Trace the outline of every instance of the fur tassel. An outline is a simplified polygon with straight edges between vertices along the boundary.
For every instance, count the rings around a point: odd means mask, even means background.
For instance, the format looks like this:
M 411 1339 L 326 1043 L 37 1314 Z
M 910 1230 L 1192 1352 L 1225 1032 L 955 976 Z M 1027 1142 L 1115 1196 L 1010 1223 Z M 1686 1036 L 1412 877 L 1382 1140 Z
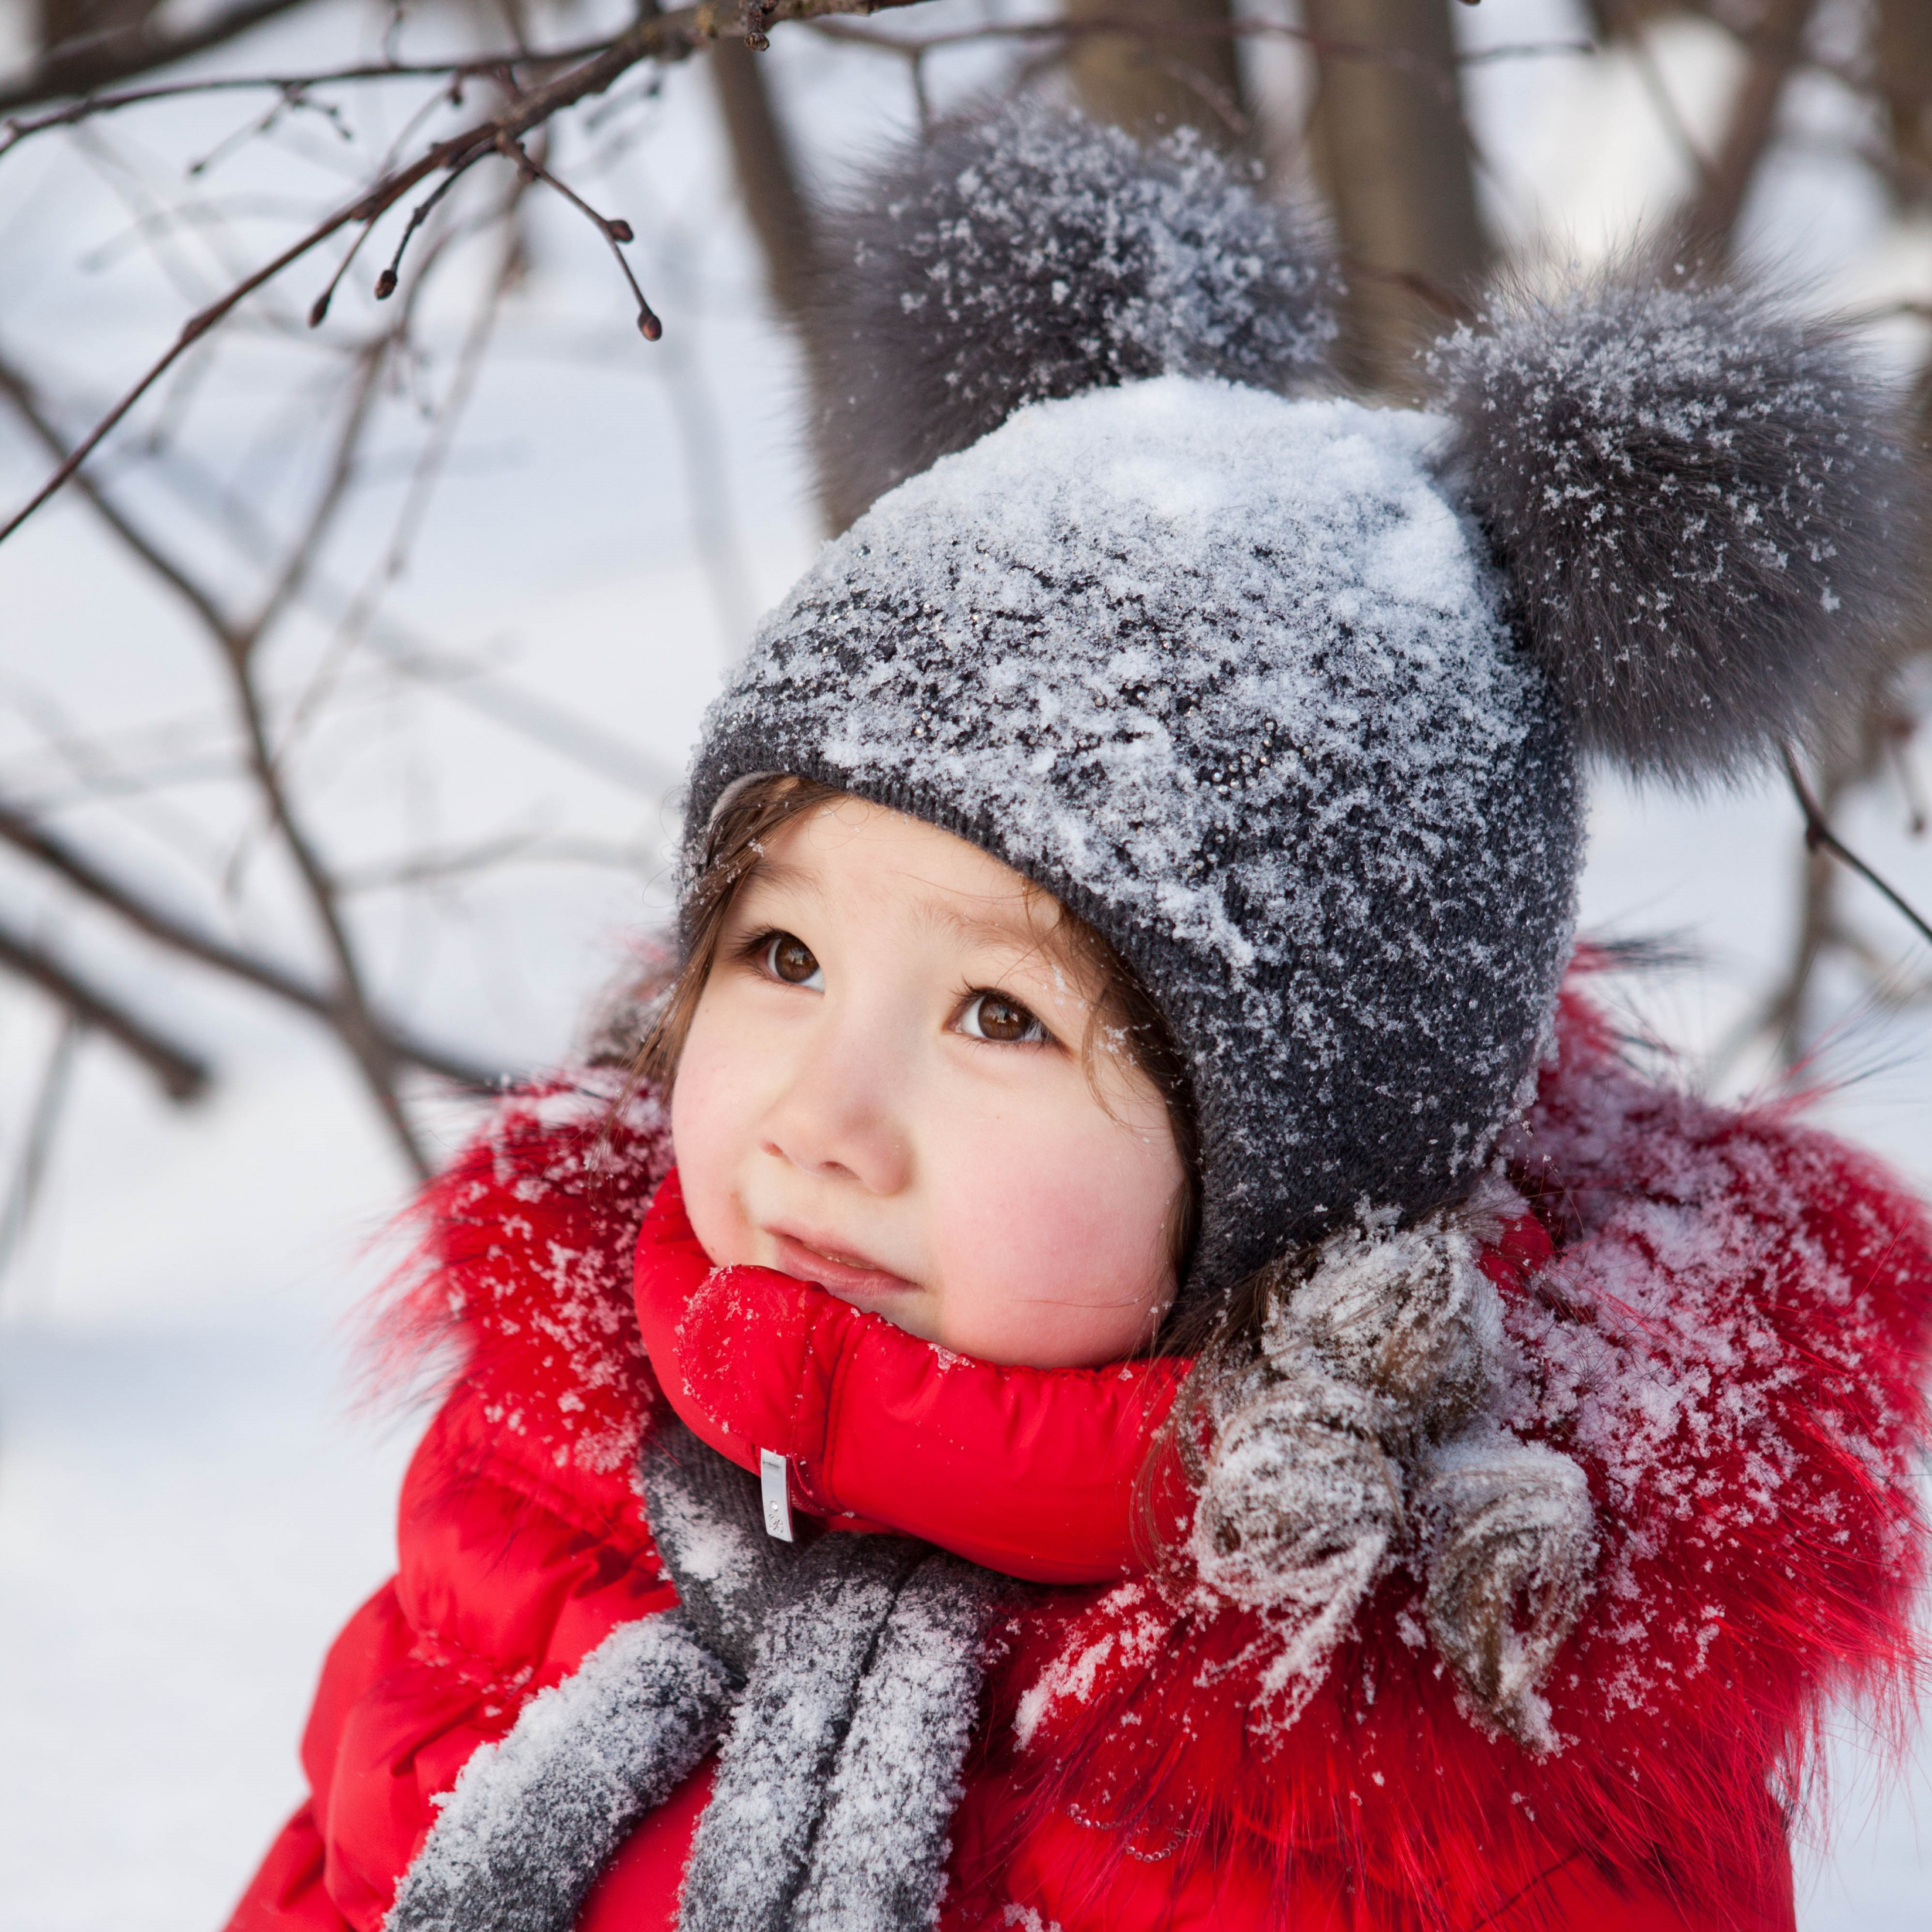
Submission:
M 1280 392 L 1318 376 L 1335 332 L 1332 274 L 1308 220 L 1260 199 L 1242 170 L 1184 132 L 1145 151 L 1125 134 L 1034 103 L 1021 102 L 953 124 L 872 171 L 861 194 L 830 217 L 812 334 L 821 361 L 818 454 L 829 498 L 854 515 L 896 484 L 979 440 L 1025 403 L 1166 373 L 1216 376 Z
M 1266 1621 L 1273 1653 L 1260 1689 L 1277 1721 L 1293 1721 L 1322 1683 L 1332 1654 L 1390 1564 L 1403 1560 L 1426 1571 L 1428 1632 L 1479 1719 L 1539 1753 L 1558 1745 L 1539 1687 L 1577 1620 L 1597 1560 L 1594 1512 L 1583 1470 L 1561 1451 L 1525 1441 L 1484 1413 L 1498 1376 L 1503 1338 L 1500 1300 L 1468 1227 L 1442 1216 L 1410 1230 L 1349 1230 L 1322 1244 L 1310 1269 L 1287 1268 L 1271 1290 L 1258 1362 L 1214 1392 L 1215 1440 L 1201 1482 L 1189 1551 L 1202 1583 Z
M 1538 1690 L 1576 1622 L 1598 1558 L 1595 1515 L 1584 1471 L 1570 1456 L 1498 1430 L 1471 1433 L 1444 1444 L 1435 1458 L 1420 1509 L 1440 1526 L 1429 1561 L 1425 1609 L 1430 1636 L 1476 1709 L 1532 1751 L 1549 1751 L 1558 1746 L 1547 1703 Z
M 1440 342 L 1431 366 L 1458 432 L 1452 471 L 1512 583 L 1522 628 L 1570 713 L 1583 747 L 1684 786 L 1739 776 L 1789 742 L 1813 747 L 1835 738 L 1886 668 L 1888 635 L 1913 597 L 1913 547 L 1923 515 L 1921 481 L 1888 430 L 1896 401 L 1864 372 L 1843 337 L 1811 326 L 1761 288 L 1676 285 L 1625 273 L 1554 299 L 1506 292 L 1481 323 Z

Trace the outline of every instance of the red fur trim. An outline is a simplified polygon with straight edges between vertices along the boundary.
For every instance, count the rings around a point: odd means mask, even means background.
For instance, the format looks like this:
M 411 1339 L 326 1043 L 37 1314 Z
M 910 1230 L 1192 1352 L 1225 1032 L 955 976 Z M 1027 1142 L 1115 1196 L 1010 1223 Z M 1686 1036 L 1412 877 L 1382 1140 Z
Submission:
M 638 1230 L 651 1196 L 672 1163 L 665 1112 L 648 1091 L 628 1094 L 619 1075 L 589 1073 L 509 1094 L 485 1132 L 426 1189 L 416 1206 L 424 1238 L 383 1320 L 382 1346 L 389 1364 L 403 1371 L 454 1342 L 466 1378 L 507 1450 L 524 1461 L 586 1476 L 620 1478 L 625 1491 L 648 1417 L 659 1397 L 638 1332 L 629 1283 Z
M 1658 1889 L 1716 1922 L 1775 1923 L 1790 1908 L 1781 1801 L 1798 1791 L 1825 1696 L 1851 1691 L 1883 1700 L 1906 1682 L 1917 1654 L 1910 1610 L 1926 1570 L 1926 1536 L 1911 1478 L 1927 1423 L 1921 1393 L 1932 1308 L 1932 1233 L 1922 1209 L 1872 1162 L 1774 1111 L 1733 1113 L 1641 1082 L 1617 1060 L 1600 1020 L 1577 998 L 1565 1002 L 1557 1056 L 1511 1154 L 1516 1176 L 1560 1244 L 1556 1260 L 1504 1292 L 1514 1363 L 1508 1420 L 1583 1463 L 1598 1509 L 1603 1556 L 1593 1597 L 1546 1687 L 1562 1749 L 1536 1760 L 1464 1713 L 1425 1634 L 1418 1582 L 1397 1574 L 1373 1600 L 1298 1722 L 1280 1725 L 1259 1692 L 1272 1647 L 1262 1623 L 1200 1594 L 1176 1604 L 1145 1581 L 1030 1616 L 1012 1631 L 987 1753 L 1026 1792 L 1008 1821 L 1015 1835 L 1056 1810 L 1090 1821 L 1094 1898 L 1127 1855 L 1215 1859 L 1237 1835 L 1279 1858 L 1331 1864 L 1339 1895 L 1368 1895 L 1375 1924 L 1447 1924 L 1500 1905 L 1552 1848 L 1580 1847 L 1614 1878 Z

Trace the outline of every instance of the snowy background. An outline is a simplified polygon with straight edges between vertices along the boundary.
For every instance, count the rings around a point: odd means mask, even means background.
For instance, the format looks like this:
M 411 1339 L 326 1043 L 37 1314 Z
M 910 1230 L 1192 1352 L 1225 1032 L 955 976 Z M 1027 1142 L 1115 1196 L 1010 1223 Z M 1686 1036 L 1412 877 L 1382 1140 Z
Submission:
M 208 1047 L 221 1079 L 196 1111 L 173 1110 L 111 1049 L 87 1044 L 35 1216 L 0 1278 L 0 1932 L 208 1932 L 301 1790 L 294 1747 L 324 1645 L 392 1563 L 394 1490 L 420 1420 L 356 1405 L 355 1306 L 379 1277 L 406 1176 L 338 1050 L 280 1009 L 230 994 L 50 898 L 40 930 L 88 952 L 131 999 Z M 673 70 L 599 178 L 603 205 L 631 219 L 665 342 L 642 346 L 595 235 L 541 207 L 532 223 L 537 270 L 514 301 L 383 635 L 338 665 L 319 620 L 280 643 L 271 683 L 291 706 L 327 670 L 329 706 L 300 746 L 305 784 L 332 854 L 368 881 L 355 909 L 386 997 L 428 1032 L 524 1066 L 564 1054 L 587 1005 L 662 910 L 675 775 L 722 668 L 817 540 L 798 445 L 791 352 L 764 311 L 702 66 Z M 68 499 L 0 549 L 0 787 L 70 823 L 172 894 L 256 943 L 307 944 L 298 908 L 255 851 L 206 645 Z M 105 400 L 176 328 L 188 304 L 366 159 L 325 126 L 284 130 L 198 179 L 192 195 L 228 216 L 221 237 L 158 226 L 142 181 L 247 124 L 247 111 L 197 105 L 117 121 L 83 169 L 59 137 L 0 162 L 0 349 L 35 344 L 66 372 L 76 403 Z M 1780 789 L 1698 804 L 1605 787 L 1595 803 L 1585 929 L 1682 940 L 1699 963 L 1623 988 L 1644 1022 L 1698 1068 L 1782 965 L 1798 878 L 1795 810 Z M 1630 61 L 1550 56 L 1470 70 L 1492 223 L 1526 249 L 1560 236 L 1589 255 L 1682 189 L 1685 162 L 1658 129 L 1655 87 Z M 1787 134 L 1749 212 L 1750 234 L 1837 303 L 1932 297 L 1932 233 L 1900 224 L 1843 146 L 1859 135 L 1856 101 L 1818 76 L 1795 87 Z M 1932 1744 L 1920 1728 L 1914 1774 L 1880 1777 L 1855 1713 L 1844 1717 L 1825 1843 L 1806 1849 L 1800 1923 L 1810 1932 L 1932 1924 Z M 1881 1008 L 1849 981 L 1821 989 L 1832 1022 L 1820 1066 L 1845 1082 L 1821 1112 L 1932 1186 L 1932 1020 Z M 198 461 L 271 518 L 301 427 L 281 338 L 264 327 L 192 403 Z M 913 111 L 899 63 L 784 29 L 769 59 L 786 112 L 815 156 L 856 158 Z M 1738 74 L 1731 44 L 1694 26 L 1655 36 L 1650 56 L 1694 136 L 1716 128 Z M 0 980 L 0 1125 L 17 1137 L 57 1027 L 39 998 Z M 1913 900 L 1932 904 L 1932 849 L 1908 836 L 1902 798 L 1876 791 L 1839 829 Z M 369 33 L 347 0 L 226 53 L 236 72 L 339 59 Z M 1576 37 L 1583 22 L 1563 0 L 1487 0 L 1458 23 L 1480 45 Z M 406 892 L 383 883 L 396 854 L 495 847 L 501 859 Z M 128 466 L 126 490 L 185 531 L 216 493 Z M 339 557 L 379 547 L 409 468 L 400 430 L 392 483 L 376 478 Z M 1883 955 L 1919 971 L 1904 925 L 1855 883 L 1845 903 Z M 39 479 L 39 454 L 0 423 L 0 505 Z M 430 314 L 426 384 L 447 378 L 464 308 Z M 429 1134 L 447 1149 L 474 1117 L 461 1104 L 423 1103 Z M 986 77 L 995 57 L 971 51 L 937 75 L 951 91 Z M 1277 46 L 1253 54 L 1267 85 L 1292 91 L 1294 56 Z M 979 17 L 966 0 L 945 0 L 903 28 Z M 19 57 L 20 19 L 0 0 L 0 60 Z M 1880 344 L 1903 362 L 1925 345 L 1902 322 Z M 250 566 L 244 523 L 227 517 L 239 581 Z M 298 313 L 320 272 L 284 298 Z

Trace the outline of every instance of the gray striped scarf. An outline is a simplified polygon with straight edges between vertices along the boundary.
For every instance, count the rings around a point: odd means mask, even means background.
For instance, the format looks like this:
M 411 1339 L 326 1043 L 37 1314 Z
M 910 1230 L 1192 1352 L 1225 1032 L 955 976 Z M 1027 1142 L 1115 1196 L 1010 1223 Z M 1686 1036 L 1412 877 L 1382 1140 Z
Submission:
M 507 1736 L 471 1757 L 400 1886 L 384 1932 L 570 1932 L 584 1897 L 637 1821 L 719 1748 L 715 1791 L 700 1822 L 683 1886 L 679 1932 L 910 1932 L 936 1920 L 964 1755 L 978 1711 L 985 1636 L 1009 1583 L 930 1546 L 896 1536 L 828 1534 L 794 1545 L 765 1535 L 758 1483 L 674 1423 L 653 1435 L 641 1472 L 654 1535 L 682 1599 L 679 1608 L 619 1627 L 568 1679 L 532 1699 Z

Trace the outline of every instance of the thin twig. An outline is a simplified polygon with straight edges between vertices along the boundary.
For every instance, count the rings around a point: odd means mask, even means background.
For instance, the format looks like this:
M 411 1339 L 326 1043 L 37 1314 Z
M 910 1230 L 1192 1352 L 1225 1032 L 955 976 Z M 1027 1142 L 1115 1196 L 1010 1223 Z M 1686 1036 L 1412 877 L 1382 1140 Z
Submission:
M 661 319 L 654 313 L 623 253 L 621 246 L 634 240 L 634 233 L 627 219 L 605 216 L 529 155 L 520 143 L 504 134 L 496 142 L 499 151 L 515 162 L 528 180 L 539 181 L 549 186 L 590 219 L 604 237 L 628 283 L 638 305 L 637 325 L 647 341 L 660 340 L 662 332 Z
M 375 222 L 430 175 L 465 167 L 503 137 L 521 138 L 577 102 L 606 90 L 619 77 L 648 60 L 680 59 L 723 34 L 740 31 L 742 9 L 726 0 L 700 0 L 696 5 L 645 17 L 617 36 L 594 57 L 515 100 L 500 113 L 432 146 L 415 162 L 388 174 L 353 201 L 344 205 L 185 321 L 175 342 L 158 357 L 98 421 L 32 498 L 0 527 L 2 543 L 59 491 L 184 352 L 250 297 L 346 226 Z M 835 13 L 872 12 L 915 3 L 917 0 L 774 0 L 766 12 L 771 20 L 808 19 Z
M 434 1171 L 396 1086 L 396 1062 L 372 1013 L 356 951 L 342 912 L 338 888 L 284 782 L 282 762 L 273 746 L 253 668 L 260 641 L 292 600 L 347 496 L 363 435 L 373 405 L 387 343 L 369 350 L 337 435 L 335 455 L 305 527 L 290 549 L 287 565 L 264 600 L 253 625 L 222 641 L 234 701 L 243 724 L 249 764 L 258 792 L 293 863 L 333 959 L 336 987 L 332 1004 L 336 1026 L 403 1155 L 423 1180 Z
M 270 816 L 286 842 L 337 963 L 338 985 L 334 995 L 324 995 L 216 942 L 196 937 L 152 910 L 136 913 L 136 897 L 15 814 L 0 806 L 0 836 L 65 873 L 70 881 L 123 912 L 155 937 L 274 992 L 336 1025 L 407 1157 L 420 1165 L 423 1159 L 394 1090 L 396 1063 L 410 1062 L 470 1084 L 488 1083 L 489 1072 L 398 1039 L 393 1029 L 376 1021 L 363 990 L 352 947 L 335 904 L 334 888 L 287 794 L 253 679 L 251 661 L 262 639 L 299 595 L 317 551 L 346 496 L 357 447 L 376 393 L 380 353 L 371 352 L 348 413 L 329 475 L 284 570 L 268 589 L 252 623 L 241 624 L 122 513 L 89 477 L 80 481 L 83 494 L 121 542 L 182 597 L 207 629 L 230 672 L 253 772 Z M 0 389 L 49 450 L 58 452 L 62 443 L 21 377 L 0 362 Z
M 1781 747 L 1781 757 L 1787 778 L 1805 820 L 1804 840 L 1808 851 L 1825 850 L 1872 885 L 1928 942 L 1932 942 L 1932 925 L 1874 869 L 1845 846 L 1832 831 L 1804 778 L 1791 747 Z
M 90 92 L 61 107 L 29 117 L 11 117 L 0 129 L 0 156 L 32 135 L 134 107 L 178 98 L 236 92 L 278 92 L 408 79 L 445 79 L 455 83 L 522 68 L 538 70 L 572 64 L 594 56 L 609 44 L 607 39 L 565 48 L 530 53 L 500 53 L 437 62 L 367 63 L 303 74 L 209 77 L 161 83 L 110 94 Z
M 342 873 L 338 884 L 345 894 L 362 895 L 436 883 L 516 864 L 569 865 L 634 873 L 642 871 L 653 859 L 648 847 L 626 845 L 592 838 L 561 836 L 532 832 L 509 834 L 466 848 L 428 853 Z
M 204 932 L 182 914 L 165 910 L 32 815 L 0 800 L 0 841 L 34 861 L 156 943 L 259 989 L 318 1019 L 330 1019 L 335 1009 L 332 997 L 291 970 Z M 396 1056 L 439 1078 L 476 1090 L 490 1090 L 501 1083 L 502 1071 L 429 1045 L 393 1027 L 384 1028 L 387 1043 Z
M 877 33 L 829 14 L 812 22 L 815 32 L 841 43 L 917 60 L 934 52 L 1000 39 L 1065 40 L 1095 36 L 1161 39 L 1286 39 L 1325 56 L 1440 72 L 1445 65 L 1402 49 L 1369 42 L 1334 39 L 1287 22 L 1255 18 L 1210 20 L 1158 19 L 1138 15 L 986 23 L 925 35 Z M 1446 65 L 1451 68 L 1482 66 L 1523 59 L 1592 56 L 1598 50 L 1591 40 L 1573 39 L 1507 44 L 1455 54 Z
M 0 111 L 32 105 L 59 95 L 90 92 L 222 46 L 300 3 L 300 0 L 243 0 L 243 3 L 206 20 L 197 28 L 165 36 L 154 32 L 152 11 L 131 24 L 58 43 L 46 51 L 35 69 L 15 86 L 0 92 Z
M 403 257 L 412 238 L 468 169 L 486 156 L 480 152 L 453 166 L 444 179 L 413 211 L 388 264 L 379 274 L 373 287 L 376 300 L 386 301 L 396 290 Z M 311 327 L 317 326 L 326 312 L 326 301 L 311 313 Z M 333 279 L 325 296 L 332 295 L 335 283 Z M 373 225 L 373 217 L 363 230 L 366 235 Z M 348 259 L 352 260 L 355 251 L 352 248 Z

